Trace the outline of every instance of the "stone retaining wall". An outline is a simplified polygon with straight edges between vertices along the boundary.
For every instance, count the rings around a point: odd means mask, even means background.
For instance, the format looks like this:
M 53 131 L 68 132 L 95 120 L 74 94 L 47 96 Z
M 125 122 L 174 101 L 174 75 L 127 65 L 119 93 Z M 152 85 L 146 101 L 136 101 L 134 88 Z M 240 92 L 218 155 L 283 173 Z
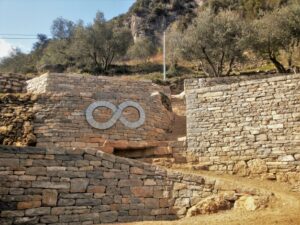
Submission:
M 0 73 L 0 93 L 22 93 L 26 91 L 26 79 L 24 75 L 17 74 L 13 74 L 9 73 L 10 74 L 4 74 Z
M 183 217 L 197 204 L 212 197 L 223 196 L 231 205 L 242 196 L 249 195 L 266 197 L 271 196 L 271 192 L 247 187 L 197 175 L 193 175 L 167 170 L 163 168 L 93 150 L 79 150 L 47 149 L 31 147 L 24 148 L 0 145 L 0 225 L 36 224 L 43 225 L 49 224 L 54 225 L 81 225 L 105 223 L 151 220 L 171 220 Z M 207 213 L 217 210 L 224 210 L 224 208 L 210 208 L 204 206 Z
M 4 145 L 31 146 L 35 146 L 36 142 L 36 138 L 33 132 L 33 127 L 34 113 L 33 106 L 36 100 L 37 100 L 37 96 L 28 94 L 1 94 L 0 97 L 0 145 Z
M 276 179 L 280 181 L 286 181 L 295 182 L 300 180 L 300 74 L 295 75 L 265 76 L 257 76 L 226 78 L 196 79 L 186 80 L 185 85 L 187 108 L 187 137 L 189 161 L 199 162 L 202 168 L 217 171 L 221 171 L 243 175 L 261 176 L 271 179 Z
M 169 220 L 179 218 L 185 215 L 188 208 L 194 205 L 202 199 L 219 192 L 215 180 L 209 179 L 194 175 L 186 175 L 176 172 L 171 172 L 161 168 L 133 160 L 118 157 L 93 150 L 79 150 L 47 149 L 30 147 L 22 148 L 7 146 L 0 146 L 0 225 L 13 224 L 62 224 L 66 225 L 103 223 L 148 220 Z
M 38 146 L 49 147 L 53 146 L 66 148 L 81 147 L 86 147 L 98 149 L 111 140 L 138 141 L 151 141 L 164 140 L 173 120 L 173 116 L 169 101 L 170 93 L 169 89 L 154 84 L 149 81 L 136 81 L 110 77 L 100 77 L 69 74 L 45 74 L 29 81 L 28 80 L 27 90 L 32 93 L 40 94 L 40 98 L 36 106 L 37 111 L 34 130 L 37 136 L 37 140 Z M 88 124 L 85 117 L 86 110 L 91 103 L 98 101 L 106 101 L 110 102 L 116 106 L 128 100 L 139 103 L 144 110 L 146 117 L 145 123 L 141 126 L 135 129 L 128 128 L 118 119 L 114 126 L 105 130 L 101 130 L 94 128 Z M 107 122 L 112 116 L 111 110 L 103 109 L 94 112 L 94 117 L 97 122 Z M 139 113 L 131 107 L 123 110 L 123 116 L 129 121 L 137 121 L 139 118 Z

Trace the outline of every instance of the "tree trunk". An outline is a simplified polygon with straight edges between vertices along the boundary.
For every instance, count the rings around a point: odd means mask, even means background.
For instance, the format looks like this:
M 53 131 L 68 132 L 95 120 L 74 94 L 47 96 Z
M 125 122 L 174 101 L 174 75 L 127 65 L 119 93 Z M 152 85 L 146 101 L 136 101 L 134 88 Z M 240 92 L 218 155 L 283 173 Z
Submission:
M 200 62 L 198 66 L 198 70 L 201 69 L 204 73 L 205 75 L 209 77 L 210 75 L 206 70 L 204 67 L 203 63 L 200 59 Z
M 281 73 L 286 73 L 287 71 L 281 63 L 277 60 L 275 56 L 270 56 L 270 59 L 275 66 L 278 72 Z
M 293 59 L 292 61 L 293 57 L 293 55 L 291 51 L 288 56 L 288 68 L 292 68 L 293 64 L 292 66 L 293 62 L 292 64 Z
M 112 65 L 113 59 L 114 61 L 115 54 L 113 51 L 112 54 L 108 63 L 107 69 L 109 69 L 110 65 Z
M 219 66 L 218 69 L 218 74 L 222 75 L 223 71 L 223 65 L 225 54 L 222 50 L 222 53 Z
M 235 59 L 234 57 L 232 58 L 231 59 L 229 64 L 229 68 L 226 74 L 226 76 L 229 76 L 232 71 L 232 67 L 234 63 Z
M 215 76 L 215 77 L 219 77 L 219 74 L 218 74 L 216 69 L 214 65 L 213 64 L 213 63 L 209 57 L 205 49 L 206 48 L 202 48 L 202 51 L 204 55 L 206 60 L 212 69 Z
M 107 72 L 108 68 L 108 59 L 107 58 L 105 59 L 104 72 Z
M 98 68 L 99 64 L 99 63 L 97 59 L 97 53 L 95 52 L 94 51 L 91 55 L 92 58 L 94 62 L 95 66 L 97 66 Z

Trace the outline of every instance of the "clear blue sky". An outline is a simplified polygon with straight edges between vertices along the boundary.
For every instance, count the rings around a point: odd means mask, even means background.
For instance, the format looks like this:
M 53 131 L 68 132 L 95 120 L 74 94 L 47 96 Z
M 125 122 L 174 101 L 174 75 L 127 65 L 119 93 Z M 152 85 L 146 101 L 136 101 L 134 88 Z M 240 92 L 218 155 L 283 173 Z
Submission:
M 40 33 L 50 35 L 50 27 L 54 19 L 61 16 L 75 22 L 81 19 L 87 24 L 92 22 L 95 15 L 98 10 L 102 11 L 105 15 L 105 19 L 110 19 L 121 14 L 126 12 L 135 1 L 136 0 L 0 0 L 0 58 L 7 53 L 11 47 L 19 47 L 26 52 L 30 50 L 35 40 L 21 40 L 3 39 L 7 37 L 1 34 L 28 34 L 30 35 Z M 18 36 L 8 36 L 10 37 L 20 37 Z

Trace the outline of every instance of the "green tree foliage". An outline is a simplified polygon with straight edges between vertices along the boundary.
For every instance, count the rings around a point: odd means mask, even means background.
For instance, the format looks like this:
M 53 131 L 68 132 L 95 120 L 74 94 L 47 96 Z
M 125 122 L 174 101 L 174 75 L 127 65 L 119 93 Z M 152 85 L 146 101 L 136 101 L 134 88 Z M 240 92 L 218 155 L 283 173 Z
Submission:
M 37 72 L 36 63 L 43 56 L 44 52 L 48 45 L 49 41 L 49 40 L 46 35 L 42 34 L 38 34 L 37 37 L 37 41 L 38 42 L 34 43 L 33 48 L 30 54 L 28 54 L 22 53 L 20 49 L 16 49 L 11 55 L 1 60 L 0 65 L 0 71 L 3 72 L 25 73 L 33 73 Z
M 19 51 L 2 61 L 0 65 L 0 70 L 7 72 L 20 72 L 24 73 L 33 72 L 37 72 L 37 68 L 43 68 L 49 66 L 59 66 L 59 68 L 72 68 L 75 70 L 85 71 L 97 74 L 107 71 L 115 59 L 119 59 L 125 55 L 129 47 L 133 42 L 130 30 L 123 27 L 117 26 L 113 23 L 107 23 L 102 12 L 98 12 L 92 24 L 86 27 L 81 20 L 76 25 L 71 21 L 61 18 L 54 19 L 51 31 L 54 39 L 48 39 L 46 35 L 38 34 L 38 40 L 34 45 L 32 51 L 28 54 L 24 54 Z M 19 64 L 24 64 L 24 66 L 20 68 Z
M 42 50 L 46 48 L 49 41 L 48 37 L 44 34 L 38 34 L 37 37 L 38 41 L 35 43 L 34 43 L 33 48 L 34 52 L 36 50 Z
M 61 68 L 81 72 L 88 72 L 96 74 L 107 72 L 112 64 L 126 56 L 135 59 L 147 60 L 156 53 L 157 49 L 153 43 L 159 43 L 161 39 L 157 36 L 168 26 L 167 35 L 167 58 L 172 68 L 176 70 L 177 63 L 181 57 L 190 60 L 196 60 L 207 74 L 214 76 L 220 76 L 230 74 L 235 63 L 243 59 L 245 50 L 250 50 L 270 61 L 274 64 L 279 72 L 288 72 L 296 63 L 296 59 L 300 46 L 300 0 L 211 0 L 200 10 L 198 18 L 191 22 L 195 15 L 196 3 L 191 0 L 137 0 L 128 14 L 123 15 L 107 22 L 102 12 L 98 12 L 94 20 L 89 26 L 80 21 L 76 23 L 60 17 L 54 20 L 51 27 L 52 39 L 42 34 L 38 35 L 37 40 L 29 54 L 25 54 L 18 50 L 0 62 L 0 72 L 36 73 L 39 68 Z M 133 44 L 132 36 L 130 30 L 126 27 L 129 23 L 128 19 L 133 12 L 144 18 L 140 22 L 145 32 L 146 37 Z M 170 24 L 177 25 L 175 30 Z
M 146 62 L 150 59 L 149 58 L 155 54 L 157 49 L 156 48 L 152 41 L 146 38 L 142 39 L 140 39 L 136 41 L 136 43 L 129 48 L 128 53 L 128 54 L 131 59 L 135 59 L 142 60 Z
M 295 51 L 299 50 L 300 42 L 300 7 L 299 3 L 295 3 L 277 12 L 278 28 L 282 29 L 285 35 L 284 39 L 286 42 L 284 49 L 288 56 L 288 65 L 290 68 L 294 66 L 293 63 L 293 58 Z
M 280 10 L 267 14 L 260 19 L 253 22 L 252 27 L 249 33 L 249 38 L 248 42 L 250 46 L 255 52 L 268 59 L 273 63 L 277 70 L 281 73 L 286 73 L 287 69 L 279 59 L 281 52 L 285 52 L 288 56 L 288 61 L 290 68 L 293 63 L 293 54 L 299 46 L 300 40 L 300 29 L 299 25 L 300 21 L 300 5 L 291 5 Z
M 30 64 L 33 68 L 35 68 L 36 69 L 31 72 L 35 72 L 36 71 L 37 63 L 43 56 L 47 48 L 50 41 L 46 35 L 42 34 L 38 34 L 37 37 L 38 40 L 35 44 L 34 42 L 33 48 L 31 52 L 27 57 L 31 59 Z
M 148 8 L 151 2 L 151 0 L 137 0 L 134 5 L 130 8 L 130 11 L 138 15 L 141 15 L 147 12 L 148 10 Z
M 199 60 L 201 67 L 206 74 L 217 77 L 224 75 L 229 75 L 232 71 L 234 63 L 242 59 L 244 47 L 242 43 L 243 32 L 244 24 L 236 13 L 229 11 L 222 12 L 217 15 L 208 11 L 206 11 L 201 13 L 199 17 L 195 21 L 188 29 L 184 38 L 182 51 L 183 55 L 186 59 Z
M 245 18 L 249 19 L 253 19 L 261 17 L 266 12 L 270 12 L 273 10 L 285 5 L 294 0 L 212 0 L 208 2 L 209 8 L 216 14 L 222 11 L 227 10 L 236 11 Z
M 229 10 L 233 11 L 234 10 L 240 10 L 241 8 L 241 1 L 237 0 L 210 0 L 212 1 L 208 1 L 209 9 L 215 14 L 217 14 L 222 11 Z
M 72 42 L 72 39 L 74 35 L 74 31 L 76 26 L 73 22 L 60 17 L 53 21 L 51 28 L 51 31 L 53 38 L 52 40 L 49 40 L 47 47 L 43 53 L 44 53 L 37 62 L 37 67 L 40 68 L 46 65 L 62 65 L 66 67 L 73 65 L 74 58 L 70 51 L 70 46 Z M 77 23 L 80 24 L 81 22 Z
M 170 65 L 170 70 L 175 71 L 176 71 L 178 63 L 181 57 L 181 54 L 183 46 L 182 39 L 183 41 L 183 33 L 180 31 L 181 29 L 180 25 L 181 26 L 180 22 L 176 23 L 175 23 L 166 34 L 166 48 L 168 51 L 166 52 L 167 56 L 168 62 Z
M 12 52 L 10 56 L 3 58 L 0 62 L 1 73 L 2 72 L 22 73 L 30 73 L 33 71 L 35 71 L 35 67 L 33 66 L 31 57 L 26 54 L 22 53 L 20 49 L 15 49 L 14 52 Z
M 44 53 L 40 59 L 37 63 L 37 66 L 40 67 L 44 65 L 55 65 L 59 64 L 67 66 L 69 65 L 70 66 L 74 60 L 74 58 L 71 53 L 70 50 L 70 43 L 69 41 L 65 39 L 60 39 L 62 40 L 50 40 L 46 49 Z
M 51 29 L 51 33 L 54 39 L 66 39 L 71 37 L 73 33 L 75 26 L 75 25 L 72 21 L 65 19 L 61 17 L 60 17 L 56 19 L 55 19 L 52 24 Z
M 74 40 L 72 44 L 71 51 L 75 57 L 78 61 L 86 63 L 88 69 L 92 69 L 94 73 L 95 72 L 105 72 L 108 70 L 114 59 L 125 55 L 128 48 L 132 42 L 132 38 L 131 33 L 128 29 L 122 28 L 115 28 L 110 24 L 106 22 L 102 13 L 98 12 L 94 21 L 93 25 L 86 27 L 80 26 L 75 29 L 74 36 Z

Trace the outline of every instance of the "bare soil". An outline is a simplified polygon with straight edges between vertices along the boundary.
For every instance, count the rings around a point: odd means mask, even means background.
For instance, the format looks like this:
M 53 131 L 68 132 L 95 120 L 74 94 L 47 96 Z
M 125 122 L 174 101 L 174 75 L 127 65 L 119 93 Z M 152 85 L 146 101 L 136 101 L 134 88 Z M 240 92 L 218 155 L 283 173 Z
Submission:
M 274 181 L 268 181 L 257 179 L 251 179 L 228 175 L 220 175 L 205 171 L 190 171 L 181 169 L 177 169 L 181 172 L 199 174 L 207 177 L 218 178 L 232 186 L 233 185 L 238 185 L 250 187 L 273 192 L 276 198 L 275 202 L 271 202 L 268 208 L 250 212 L 251 211 L 236 210 L 234 209 L 217 213 L 216 214 L 204 215 L 189 218 L 185 218 L 175 221 L 149 221 L 125 223 L 120 223 L 117 225 L 195 225 L 266 225 L 300 225 L 300 193 L 295 192 L 291 192 L 288 184 L 279 183 Z

